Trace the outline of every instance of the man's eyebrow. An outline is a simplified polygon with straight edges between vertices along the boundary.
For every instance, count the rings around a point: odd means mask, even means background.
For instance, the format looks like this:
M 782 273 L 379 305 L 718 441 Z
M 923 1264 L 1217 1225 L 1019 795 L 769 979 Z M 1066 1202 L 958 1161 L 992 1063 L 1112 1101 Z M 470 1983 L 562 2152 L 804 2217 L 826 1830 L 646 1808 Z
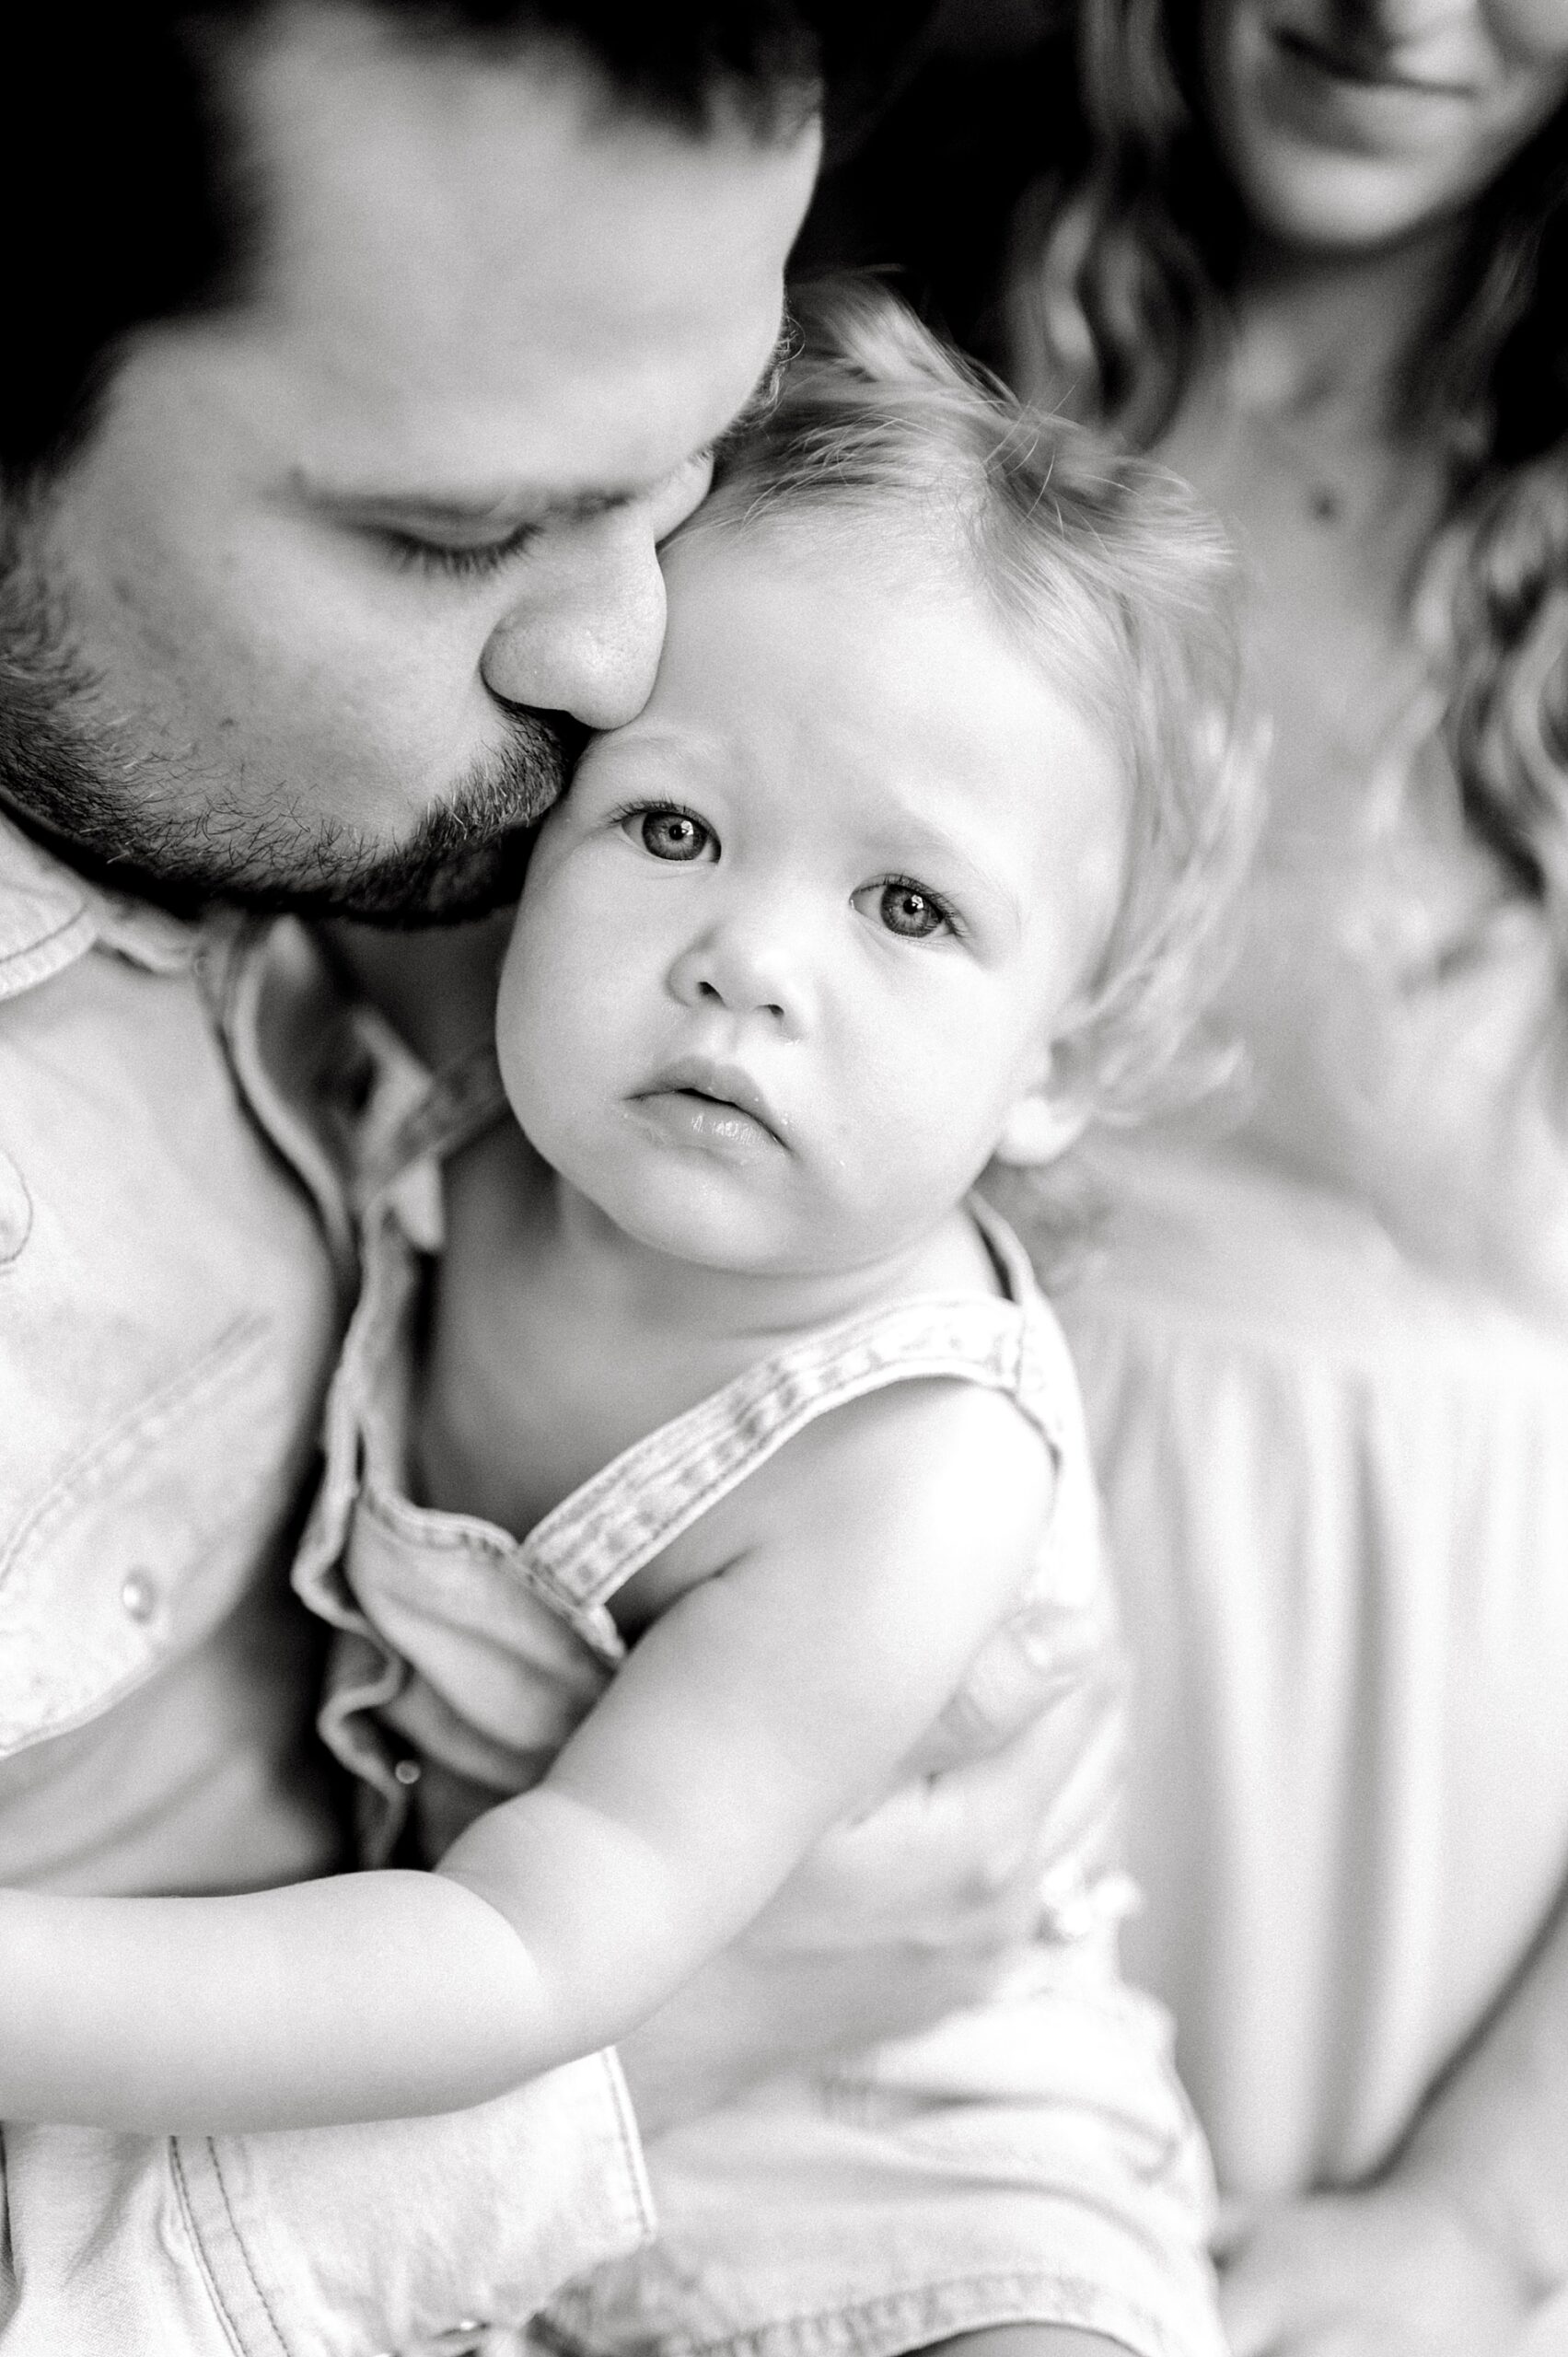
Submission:
M 386 485 L 336 485 L 315 481 L 304 469 L 294 469 L 286 479 L 287 494 L 322 512 L 352 522 L 392 518 L 438 531 L 444 528 L 497 534 L 553 523 L 585 521 L 634 503 L 659 486 L 649 483 L 570 492 L 517 485 L 499 491 L 426 490 Z M 720 434 L 679 463 L 687 465 L 714 458 L 766 416 L 776 403 L 784 369 L 796 345 L 796 331 L 786 319 L 746 401 Z
M 645 493 L 645 487 L 565 493 L 516 487 L 502 491 L 429 491 L 389 485 L 342 486 L 319 482 L 301 470 L 293 470 L 286 482 L 288 493 L 323 513 L 356 522 L 389 517 L 435 528 L 448 527 L 478 532 L 489 528 L 497 534 L 549 522 L 584 520 L 628 505 Z
M 697 455 L 716 458 L 770 415 L 778 403 L 787 366 L 799 346 L 798 330 L 786 311 L 778 333 L 749 394 L 724 429 Z

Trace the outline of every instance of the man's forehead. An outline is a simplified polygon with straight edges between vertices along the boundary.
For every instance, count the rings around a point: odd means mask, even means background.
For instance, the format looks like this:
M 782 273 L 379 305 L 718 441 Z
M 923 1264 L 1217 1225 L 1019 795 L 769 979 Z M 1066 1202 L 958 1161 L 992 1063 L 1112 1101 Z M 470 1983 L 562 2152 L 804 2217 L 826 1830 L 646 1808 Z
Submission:
M 266 231 L 255 308 L 281 418 L 287 413 L 296 464 L 348 489 L 389 477 L 475 498 L 504 495 L 522 447 L 539 477 L 567 491 L 634 490 L 721 432 L 764 370 L 779 321 L 783 264 L 810 190 L 818 149 L 815 125 L 773 143 L 722 120 L 710 134 L 693 135 L 616 110 L 586 66 L 559 48 L 491 52 L 457 41 L 408 41 L 366 14 L 302 8 L 239 56 L 239 84 L 255 142 Z
M 526 391 L 531 377 L 574 370 L 587 381 L 639 351 L 655 369 L 682 348 L 756 332 L 809 191 L 817 157 L 815 126 L 782 142 L 761 142 L 736 122 L 696 136 L 609 106 L 589 68 L 558 48 L 529 46 L 498 55 L 458 42 L 401 41 L 368 16 L 310 9 L 283 18 L 283 29 L 254 53 L 241 78 L 259 147 L 268 232 L 261 290 L 283 325 L 352 366 L 355 354 L 376 352 L 437 383 L 459 374 L 482 386 L 490 374 Z
M 323 510 L 457 531 L 487 527 L 498 533 L 532 521 L 588 517 L 642 496 L 682 461 L 707 456 L 714 444 L 770 404 L 786 332 L 782 331 L 737 402 L 728 380 L 717 377 L 707 389 L 705 428 L 681 422 L 704 415 L 704 403 L 677 406 L 668 413 L 662 442 L 655 431 L 660 413 L 654 405 L 638 401 L 624 383 L 615 389 L 596 385 L 591 404 L 557 399 L 530 412 L 514 400 L 487 413 L 465 405 L 422 404 L 401 410 L 372 397 L 316 416 L 274 488 Z

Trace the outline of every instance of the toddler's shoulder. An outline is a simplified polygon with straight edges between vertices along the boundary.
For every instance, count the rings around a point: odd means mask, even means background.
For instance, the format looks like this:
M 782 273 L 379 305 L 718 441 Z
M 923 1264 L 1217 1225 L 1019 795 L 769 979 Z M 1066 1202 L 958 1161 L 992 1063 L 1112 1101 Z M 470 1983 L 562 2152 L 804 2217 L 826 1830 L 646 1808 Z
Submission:
M 1022 1562 L 1037 1543 L 1050 1515 L 1056 1489 L 1058 1455 L 1045 1432 L 1009 1389 L 952 1376 L 907 1377 L 851 1399 L 807 1428 L 777 1460 L 778 1475 L 790 1492 L 791 1511 L 845 1543 L 918 1555 L 976 1557 L 986 1552 Z

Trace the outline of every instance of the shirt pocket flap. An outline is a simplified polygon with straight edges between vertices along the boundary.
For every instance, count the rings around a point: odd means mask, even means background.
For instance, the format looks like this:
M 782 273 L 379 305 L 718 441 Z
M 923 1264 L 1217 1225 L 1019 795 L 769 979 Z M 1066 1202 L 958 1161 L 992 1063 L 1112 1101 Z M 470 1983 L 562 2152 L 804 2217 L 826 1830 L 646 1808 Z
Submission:
M 41 1493 L 27 1501 L 0 1542 L 0 1751 L 17 1749 L 88 1719 L 213 1627 L 256 1576 L 259 1560 L 281 1533 L 296 1469 L 280 1466 L 270 1321 L 249 1314 L 225 1326 L 203 1353 L 70 1457 Z

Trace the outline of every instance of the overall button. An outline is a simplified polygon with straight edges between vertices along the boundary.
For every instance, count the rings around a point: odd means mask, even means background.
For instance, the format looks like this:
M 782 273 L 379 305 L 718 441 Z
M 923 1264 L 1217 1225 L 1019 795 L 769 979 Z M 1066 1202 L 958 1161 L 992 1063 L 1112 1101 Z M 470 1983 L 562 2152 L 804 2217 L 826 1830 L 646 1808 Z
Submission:
M 135 1567 L 126 1573 L 121 1588 L 121 1602 L 127 1616 L 136 1622 L 145 1623 L 152 1620 L 157 1605 L 157 1588 L 150 1573 L 145 1568 Z
M 396 1762 L 393 1771 L 396 1781 L 406 1787 L 413 1785 L 419 1782 L 422 1772 L 420 1762 L 411 1758 L 402 1758 Z M 459 2326 L 454 2329 L 468 2329 L 467 2326 Z

